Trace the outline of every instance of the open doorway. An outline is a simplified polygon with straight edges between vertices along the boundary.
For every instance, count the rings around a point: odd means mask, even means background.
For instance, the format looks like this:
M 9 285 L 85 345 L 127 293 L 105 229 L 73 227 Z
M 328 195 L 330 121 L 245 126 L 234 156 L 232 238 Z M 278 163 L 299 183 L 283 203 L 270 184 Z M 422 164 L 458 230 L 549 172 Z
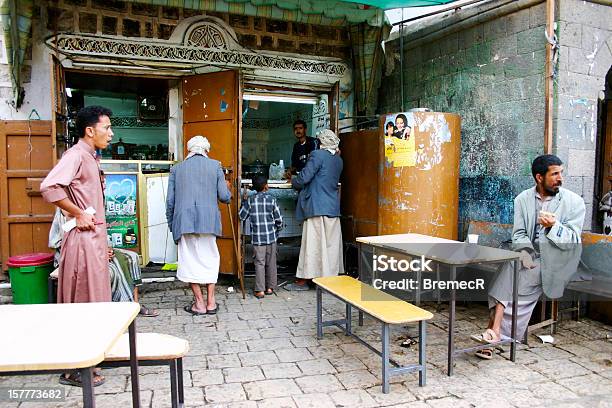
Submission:
M 245 92 L 243 95 L 241 160 L 242 164 L 242 188 L 252 189 L 252 178 L 259 173 L 268 178 L 269 194 L 276 198 L 283 220 L 283 226 L 278 239 L 278 253 L 277 257 L 279 274 L 293 275 L 298 261 L 302 230 L 302 224 L 296 218 L 297 191 L 292 189 L 290 181 L 286 176 L 286 171 L 295 165 L 292 161 L 292 153 L 295 145 L 299 142 L 294 130 L 295 121 L 302 121 L 306 124 L 305 135 L 308 143 L 313 142 L 307 138 L 315 138 L 318 131 L 330 127 L 330 116 L 328 112 L 328 94 L 290 94 Z M 243 231 L 246 272 L 254 272 L 249 222 L 243 223 Z

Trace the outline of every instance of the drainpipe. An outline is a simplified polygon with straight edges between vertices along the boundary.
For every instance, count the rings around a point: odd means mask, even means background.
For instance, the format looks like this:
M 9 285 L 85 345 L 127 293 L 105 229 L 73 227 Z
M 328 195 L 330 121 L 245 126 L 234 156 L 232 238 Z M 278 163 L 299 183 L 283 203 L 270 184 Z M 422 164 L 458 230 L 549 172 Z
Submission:
M 555 32 L 554 28 L 555 20 L 554 14 L 555 10 L 555 0 L 546 0 L 546 24 L 547 42 L 546 46 L 545 83 L 545 124 L 544 147 L 544 154 L 552 154 L 553 140 L 553 90 L 554 86 L 553 81 L 553 56 L 554 38 Z

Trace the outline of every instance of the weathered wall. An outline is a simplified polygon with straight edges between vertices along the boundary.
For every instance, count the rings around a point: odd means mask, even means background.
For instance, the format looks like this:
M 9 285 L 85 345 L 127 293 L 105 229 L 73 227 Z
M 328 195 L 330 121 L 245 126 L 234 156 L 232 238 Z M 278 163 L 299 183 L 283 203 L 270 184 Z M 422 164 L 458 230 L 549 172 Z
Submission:
M 508 4 L 496 1 L 424 21 L 409 28 L 404 36 L 404 108 L 426 107 L 438 111 L 459 113 L 462 118 L 462 130 L 460 196 L 460 232 L 470 219 L 502 223 L 512 223 L 514 197 L 522 190 L 533 185 L 529 164 L 544 148 L 544 114 L 545 26 L 546 14 L 544 2 L 521 0 Z M 568 188 L 584 196 L 587 203 L 592 202 L 592 180 L 595 166 L 594 146 L 589 129 L 582 144 L 569 146 L 574 138 L 582 137 L 581 121 L 572 117 L 581 106 L 582 100 L 573 102 L 573 109 L 556 108 L 584 96 L 595 106 L 601 83 L 598 70 L 591 73 L 567 72 L 567 46 L 564 42 L 570 32 L 580 32 L 580 36 L 571 40 L 584 54 L 592 53 L 596 44 L 604 44 L 608 36 L 597 30 L 600 40 L 594 41 L 594 27 L 585 24 L 567 25 L 562 18 L 578 19 L 578 15 L 589 7 L 590 13 L 579 16 L 579 21 L 597 21 L 597 27 L 609 25 L 610 17 L 606 17 L 610 7 L 571 0 L 562 0 L 557 15 L 561 15 L 560 29 L 561 53 L 559 77 L 556 88 L 559 93 L 559 102 L 555 97 L 555 129 L 561 137 L 555 137 L 556 151 L 568 165 Z M 378 112 L 400 112 L 399 39 L 387 43 L 386 76 L 380 91 Z M 567 139 L 568 128 L 572 128 L 573 139 Z M 585 228 L 590 230 L 590 217 L 586 217 Z M 595 8 L 602 8 L 607 11 L 598 14 Z M 602 51 L 605 59 L 610 54 Z
M 22 84 L 25 90 L 24 104 L 16 111 L 10 104 L 12 91 L 6 56 L 0 55 L 0 119 L 27 119 L 32 109 L 36 109 L 43 120 L 51 119 L 51 97 L 50 50 L 44 43 L 45 38 L 54 33 L 65 32 L 137 38 L 168 39 L 177 25 L 184 19 L 199 15 L 217 16 L 233 29 L 241 45 L 246 48 L 301 55 L 342 58 L 346 61 L 350 60 L 351 52 L 348 29 L 344 27 L 331 27 L 314 24 L 308 24 L 226 13 L 205 12 L 184 8 L 130 3 L 117 0 L 36 0 L 33 9 L 32 40 L 27 51 L 22 72 Z M 352 107 L 352 96 L 342 99 L 342 111 L 348 113 Z M 350 83 L 343 79 L 343 87 L 353 87 Z M 4 47 L 0 38 L 0 52 L 4 55 Z
M 458 30 L 441 37 L 426 32 L 434 25 L 425 23 L 404 37 L 404 88 L 405 108 L 426 107 L 436 111 L 458 113 L 462 119 L 460 175 L 460 198 L 459 215 L 460 231 L 470 219 L 512 224 L 513 196 L 532 184 L 530 161 L 543 151 L 544 75 L 545 40 L 544 35 L 545 15 L 544 2 L 504 15 L 498 15 L 503 9 L 492 9 L 479 17 L 471 17 L 475 21 L 462 27 L 456 24 Z M 399 66 L 396 59 L 393 73 L 384 80 L 381 112 L 399 111 L 401 104 L 399 97 Z M 393 44 L 395 51 L 398 45 L 397 39 Z M 466 14 L 470 9 L 455 14 Z
M 559 39 L 560 43 L 559 74 L 557 82 L 558 105 L 556 121 L 556 134 L 555 153 L 567 163 L 566 184 L 573 191 L 582 192 L 588 213 L 585 218 L 585 226 L 590 229 L 594 198 L 594 187 L 596 167 L 596 144 L 598 137 L 602 137 L 598 130 L 598 120 L 602 114 L 598 110 L 598 100 L 604 98 L 605 78 L 612 65 L 612 7 L 601 4 L 572 0 L 560 0 L 559 15 Z

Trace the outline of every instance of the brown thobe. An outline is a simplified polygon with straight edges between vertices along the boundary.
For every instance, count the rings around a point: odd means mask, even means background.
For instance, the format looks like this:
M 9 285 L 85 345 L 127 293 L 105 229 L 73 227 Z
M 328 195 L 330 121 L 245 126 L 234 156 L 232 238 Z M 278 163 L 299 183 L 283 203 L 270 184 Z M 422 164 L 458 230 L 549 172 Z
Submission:
M 94 208 L 96 212 L 94 216 L 97 222 L 103 223 L 95 226 L 94 230 L 81 231 L 76 228 L 65 234 L 63 238 L 59 268 L 58 289 L 57 299 L 59 303 L 106 302 L 111 302 L 111 293 L 107 254 L 107 234 L 103 193 L 99 167 L 95 157 L 95 150 L 81 139 L 78 143 L 67 151 L 41 184 L 41 191 L 44 199 L 52 203 L 67 198 L 84 211 L 88 207 Z

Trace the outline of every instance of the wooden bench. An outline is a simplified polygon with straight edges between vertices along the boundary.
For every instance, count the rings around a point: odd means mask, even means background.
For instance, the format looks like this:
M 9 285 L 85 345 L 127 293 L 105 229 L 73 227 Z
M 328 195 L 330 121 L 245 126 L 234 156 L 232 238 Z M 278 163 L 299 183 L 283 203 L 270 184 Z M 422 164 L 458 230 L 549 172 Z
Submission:
M 392 296 L 349 276 L 317 277 L 313 281 L 316 285 L 317 311 L 317 338 L 322 338 L 324 326 L 336 326 L 344 330 L 346 335 L 351 335 L 364 345 L 382 358 L 382 393 L 389 393 L 389 379 L 391 375 L 402 374 L 414 371 L 419 371 L 419 385 L 423 387 L 426 383 L 426 321 L 433 317 L 432 313 Z M 390 358 L 389 347 L 389 324 L 405 324 L 419 321 L 419 365 L 402 366 Z M 383 350 L 378 350 L 351 332 L 351 310 L 352 306 L 382 323 L 381 341 Z M 322 320 L 322 291 L 325 291 L 346 304 L 346 315 L 344 319 L 326 321 Z M 390 368 L 391 363 L 396 368 Z
M 187 340 L 165 334 L 151 333 L 138 333 L 136 343 L 136 348 L 138 360 L 140 366 L 151 366 L 168 365 L 170 369 L 171 400 L 172 408 L 182 407 L 184 404 L 184 389 L 182 359 L 189 350 L 189 344 Z M 129 366 L 129 340 L 127 334 L 123 334 L 117 341 L 111 350 L 105 354 L 105 360 L 99 365 L 102 367 L 122 367 Z
M 612 275 L 609 271 L 612 264 L 612 237 L 583 231 L 581 238 L 583 247 L 578 270 L 572 281 L 567 285 L 566 289 L 573 292 L 605 298 L 612 299 Z M 498 247 L 510 247 L 513 226 L 509 224 L 501 224 L 479 221 L 470 221 L 467 234 L 479 234 L 479 245 Z M 580 303 L 579 298 L 576 306 L 559 310 L 557 300 L 552 300 L 551 305 L 551 317 L 546 319 L 546 302 L 542 300 L 541 317 L 541 322 L 529 326 L 528 332 L 544 327 L 550 326 L 552 334 L 555 330 L 555 325 L 559 318 L 559 314 L 572 311 L 576 311 L 579 318 L 580 310 Z M 487 269 L 487 265 L 479 265 L 478 269 Z

